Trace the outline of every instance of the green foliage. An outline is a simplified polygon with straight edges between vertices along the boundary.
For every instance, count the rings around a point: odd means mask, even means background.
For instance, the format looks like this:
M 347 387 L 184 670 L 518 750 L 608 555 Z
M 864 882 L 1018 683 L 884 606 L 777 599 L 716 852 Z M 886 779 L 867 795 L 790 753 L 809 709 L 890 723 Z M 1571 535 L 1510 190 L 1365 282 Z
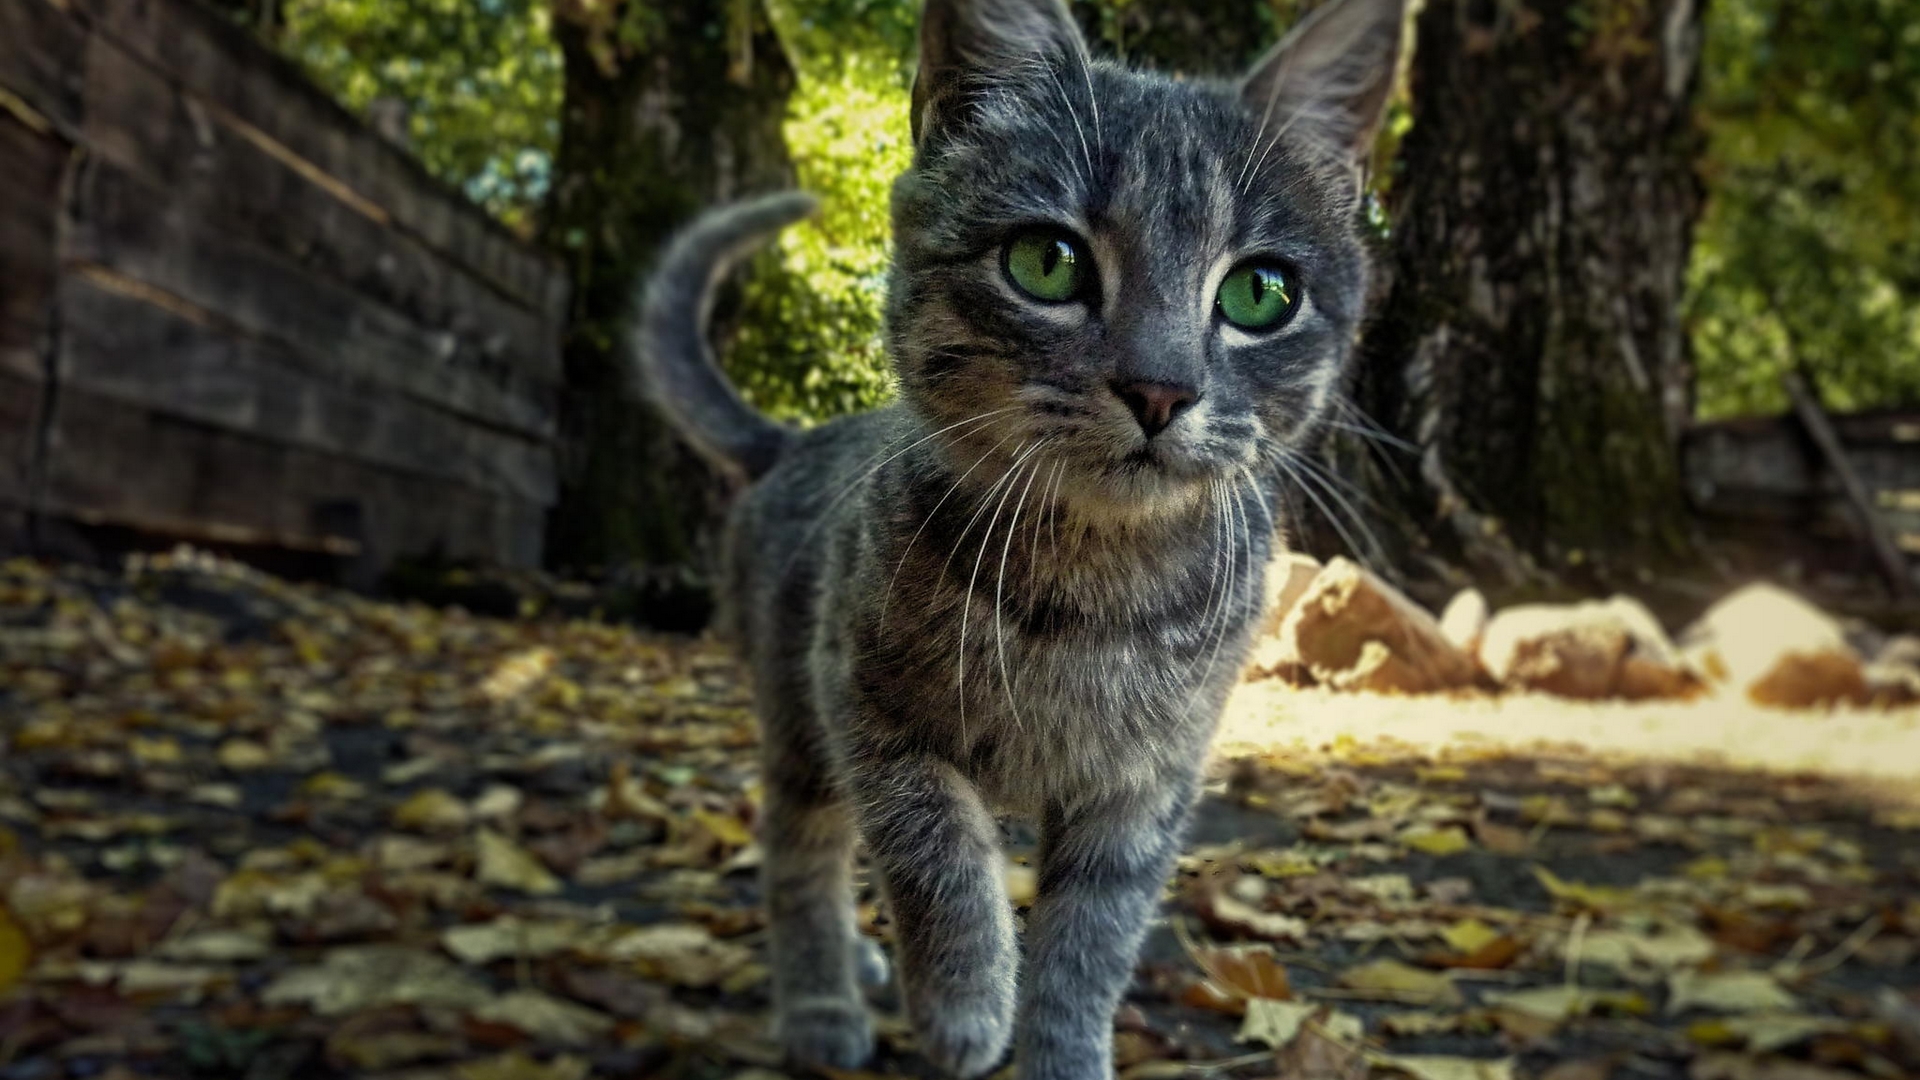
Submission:
M 881 334 L 888 259 L 888 196 L 892 182 L 911 160 L 906 88 L 896 56 L 853 51 L 830 63 L 801 64 L 801 84 L 791 103 L 786 134 L 801 186 L 822 197 L 821 213 L 781 237 L 779 264 L 766 266 L 747 285 L 747 316 L 727 360 L 733 377 L 754 404 L 775 415 L 798 420 L 818 420 L 870 407 L 888 398 L 892 389 Z
M 1798 364 L 1810 370 L 1832 407 L 1843 409 L 1920 404 L 1920 24 L 1909 0 L 1725 0 L 1709 6 L 1702 108 L 1711 146 L 1703 169 L 1709 203 L 1696 233 L 1691 273 L 1690 317 L 1699 373 L 1700 413 L 1706 417 L 1783 411 L 1787 405 L 1779 375 Z
M 411 147 L 432 173 L 455 185 L 510 225 L 526 226 L 545 194 L 558 138 L 563 75 L 560 54 L 551 39 L 549 0 L 286 0 L 279 46 L 353 111 L 364 114 L 376 99 L 394 99 L 408 106 Z

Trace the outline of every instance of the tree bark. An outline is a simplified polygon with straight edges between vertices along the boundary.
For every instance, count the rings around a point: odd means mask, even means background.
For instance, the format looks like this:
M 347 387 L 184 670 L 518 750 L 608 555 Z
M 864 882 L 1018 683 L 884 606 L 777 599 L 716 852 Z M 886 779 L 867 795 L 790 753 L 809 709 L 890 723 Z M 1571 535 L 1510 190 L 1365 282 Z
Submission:
M 1396 569 L 1418 562 L 1459 566 L 1517 585 L 1618 558 L 1640 565 L 1685 556 L 1690 541 L 1676 443 L 1692 412 L 1691 365 L 1681 309 L 1691 230 L 1702 199 L 1693 168 L 1700 142 L 1689 113 L 1701 37 L 1696 0 L 1583 0 L 1573 4 L 1518 0 L 1430 0 L 1419 18 L 1411 91 L 1412 123 L 1392 172 L 1383 300 L 1363 344 L 1354 396 L 1362 408 L 1412 450 L 1396 474 L 1343 435 L 1339 465 L 1386 508 Z
M 546 243 L 570 261 L 573 295 L 565 358 L 561 491 L 548 534 L 549 563 L 572 569 L 642 566 L 701 573 L 725 492 L 724 482 L 666 429 L 659 417 L 636 399 L 628 368 L 627 328 L 638 306 L 636 291 L 665 239 L 706 206 L 793 185 L 793 173 L 781 129 L 795 75 L 757 0 L 555 0 L 554 35 L 563 52 L 565 80 L 561 141 L 544 228 Z
M 1299 15 L 1314 6 L 1314 0 L 1133 0 L 1098 0 L 1073 5 L 1083 30 L 1099 51 L 1166 74 L 1178 76 L 1237 76 L 1247 69 Z

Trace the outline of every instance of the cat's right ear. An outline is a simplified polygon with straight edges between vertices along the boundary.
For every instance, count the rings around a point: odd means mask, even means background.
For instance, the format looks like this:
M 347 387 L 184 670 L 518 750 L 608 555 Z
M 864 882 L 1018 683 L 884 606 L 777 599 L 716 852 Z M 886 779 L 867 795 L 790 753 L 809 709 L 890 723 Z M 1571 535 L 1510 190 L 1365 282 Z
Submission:
M 1406 0 L 1331 0 L 1314 10 L 1254 66 L 1239 87 L 1245 105 L 1260 118 L 1263 131 L 1270 125 L 1294 129 L 1359 162 L 1364 161 L 1386 112 L 1401 48 Z
M 911 129 L 916 146 L 946 126 L 963 123 L 979 91 L 992 81 L 1033 65 L 1088 60 L 1087 47 L 1062 0 L 926 0 L 921 14 L 918 69 L 912 91 Z

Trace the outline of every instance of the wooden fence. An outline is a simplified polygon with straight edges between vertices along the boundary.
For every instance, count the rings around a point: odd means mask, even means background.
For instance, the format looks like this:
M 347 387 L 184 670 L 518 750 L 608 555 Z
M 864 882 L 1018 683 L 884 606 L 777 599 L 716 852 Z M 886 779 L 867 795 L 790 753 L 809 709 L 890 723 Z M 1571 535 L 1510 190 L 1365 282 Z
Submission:
M 21 535 L 29 520 L 124 528 L 190 540 L 362 556 L 381 565 L 400 555 L 435 553 L 520 566 L 539 563 L 546 511 L 555 499 L 554 446 L 566 284 L 560 269 L 431 179 L 406 153 L 377 137 L 252 37 L 187 0 L 0 0 L 0 534 Z
M 1698 425 L 1688 436 L 1683 447 L 1684 470 L 1695 506 L 1707 516 L 1750 529 L 1855 539 L 1860 533 L 1856 513 L 1801 421 L 1789 416 L 1732 420 Z M 1876 412 L 1831 417 L 1833 429 L 1869 500 L 1909 563 L 1920 556 L 1920 413 Z

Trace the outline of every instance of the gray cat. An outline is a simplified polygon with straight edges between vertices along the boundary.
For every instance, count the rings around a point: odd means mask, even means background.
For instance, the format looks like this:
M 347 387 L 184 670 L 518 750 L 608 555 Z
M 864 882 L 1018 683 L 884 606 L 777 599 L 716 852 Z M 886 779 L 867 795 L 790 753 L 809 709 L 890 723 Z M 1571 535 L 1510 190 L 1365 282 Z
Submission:
M 979 1076 L 1014 1049 L 1024 1080 L 1111 1076 L 1111 1022 L 1177 850 L 1210 738 L 1257 619 L 1279 485 L 1337 386 L 1367 295 L 1357 180 L 1387 99 L 1400 37 L 1403 0 L 1337 0 L 1314 13 L 1239 83 L 1173 80 L 1091 59 L 1061 0 L 928 0 L 912 102 L 916 160 L 896 185 L 888 341 L 900 388 L 895 405 L 800 432 L 756 415 L 722 378 L 703 337 L 714 286 L 744 252 L 812 209 L 804 195 L 767 197 L 710 214 L 674 242 L 649 286 L 637 345 L 645 387 L 696 447 L 752 482 L 732 512 L 725 565 L 732 628 L 746 654 L 764 732 L 764 850 L 779 1038 L 798 1063 L 853 1068 L 870 1058 L 874 1038 L 861 992 L 850 873 L 856 835 L 865 843 L 897 924 L 903 997 L 922 1053 L 956 1076 Z M 995 812 L 1026 814 L 1039 824 L 1038 896 L 1027 921 L 1023 979 Z

